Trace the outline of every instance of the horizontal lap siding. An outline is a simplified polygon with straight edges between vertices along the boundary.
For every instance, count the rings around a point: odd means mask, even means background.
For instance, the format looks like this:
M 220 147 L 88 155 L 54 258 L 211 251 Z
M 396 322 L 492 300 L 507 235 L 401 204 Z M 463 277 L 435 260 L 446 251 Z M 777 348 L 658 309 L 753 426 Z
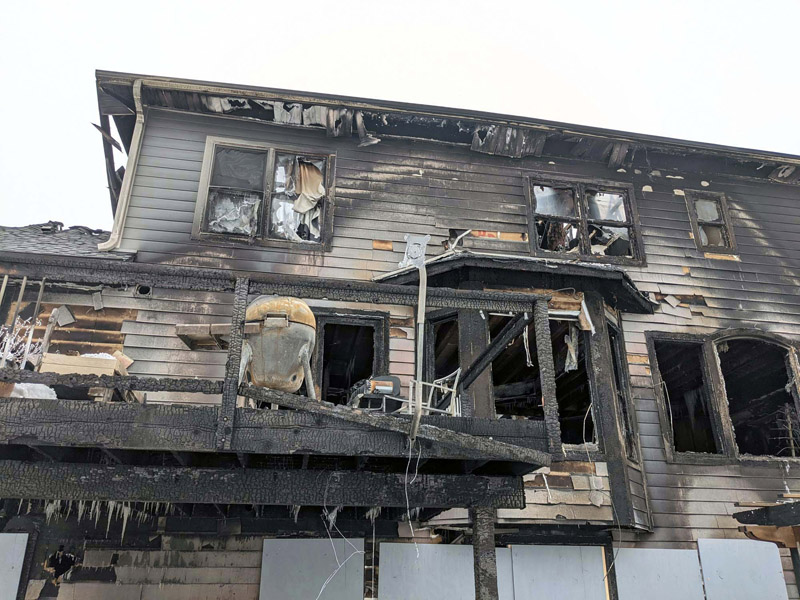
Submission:
M 527 213 L 520 168 L 487 164 L 463 165 L 473 155 L 468 150 L 434 149 L 416 143 L 385 140 L 378 146 L 359 150 L 353 140 L 329 139 L 320 131 L 295 130 L 228 119 L 211 118 L 151 110 L 148 116 L 121 248 L 138 252 L 138 261 L 183 264 L 289 274 L 318 275 L 335 278 L 368 279 L 377 274 L 396 269 L 403 256 L 406 233 L 431 234 L 430 255 L 438 253 L 451 228 L 470 228 L 519 233 L 527 232 Z M 269 249 L 257 246 L 227 247 L 191 239 L 191 230 L 206 137 L 210 135 L 257 141 L 337 154 L 335 192 L 334 234 L 331 253 L 311 253 L 301 248 Z M 392 250 L 373 250 L 373 240 L 392 241 Z

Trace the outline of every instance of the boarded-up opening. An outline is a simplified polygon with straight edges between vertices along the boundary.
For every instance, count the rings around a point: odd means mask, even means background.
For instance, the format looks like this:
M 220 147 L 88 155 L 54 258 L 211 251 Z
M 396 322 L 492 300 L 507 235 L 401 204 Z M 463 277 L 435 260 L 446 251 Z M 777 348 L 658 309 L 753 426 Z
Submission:
M 714 438 L 709 407 L 708 389 L 705 381 L 702 348 L 701 343 L 665 340 L 655 340 L 654 344 L 658 367 L 662 383 L 662 388 L 672 429 L 674 448 L 680 452 L 693 452 L 714 453 L 718 451 Z
M 755 339 L 736 339 L 718 343 L 717 349 L 724 380 L 730 415 L 739 452 L 753 455 L 798 456 L 798 447 L 794 432 L 798 425 L 795 403 L 791 393 L 787 350 L 775 344 Z

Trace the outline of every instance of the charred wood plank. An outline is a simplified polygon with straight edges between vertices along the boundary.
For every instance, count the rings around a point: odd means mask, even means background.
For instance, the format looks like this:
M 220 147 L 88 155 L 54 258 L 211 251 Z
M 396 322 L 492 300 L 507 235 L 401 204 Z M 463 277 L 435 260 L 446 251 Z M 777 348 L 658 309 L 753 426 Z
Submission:
M 244 396 L 252 398 L 260 402 L 270 403 L 348 422 L 408 435 L 411 430 L 411 419 L 366 412 L 362 410 L 320 401 L 315 401 L 301 396 L 253 386 L 241 386 L 239 393 Z M 520 462 L 544 466 L 550 466 L 550 455 L 538 450 L 523 447 L 461 433 L 422 423 L 416 436 L 421 439 L 437 442 L 460 450 L 480 453 L 484 458 Z
M 751 525 L 774 526 L 780 527 L 787 526 L 800 526 L 800 501 L 796 501 L 783 504 L 734 513 L 733 517 L 740 523 Z
M 119 376 L 45 373 L 6 368 L 0 370 L 0 382 L 39 383 L 50 386 L 57 385 L 72 387 L 99 387 L 122 390 L 152 391 L 189 392 L 209 394 L 222 394 L 223 382 L 205 379 L 175 378 L 155 378 L 132 376 Z
M 407 486 L 405 473 L 377 473 L 361 471 L 325 471 L 124 466 L 109 466 L 81 463 L 28 463 L 20 461 L 0 461 L 0 497 L 29 499 L 154 501 L 175 503 L 222 504 L 362 506 L 406 507 L 406 490 L 410 506 L 429 507 L 488 507 L 523 508 L 525 504 L 521 477 L 495 477 L 471 475 L 420 474 L 414 483 Z
M 234 291 L 235 279 L 225 271 L 181 266 L 136 263 L 113 260 L 86 259 L 6 252 L 0 261 L 0 275 L 8 274 L 12 277 L 28 276 L 34 278 L 48 277 L 48 281 L 114 286 L 129 285 L 143 285 L 173 289 L 228 292 Z M 418 299 L 417 287 L 366 281 L 341 280 L 268 273 L 249 273 L 251 293 L 294 296 L 302 298 L 410 306 L 416 306 Z M 475 309 L 520 312 L 529 311 L 534 300 L 544 296 L 528 293 L 454 289 L 450 288 L 429 288 L 426 303 L 431 307 Z
M 225 377 L 223 384 L 222 398 L 216 435 L 216 447 L 221 450 L 231 448 L 231 440 L 234 424 L 244 330 L 249 288 L 249 278 L 236 278 L 230 334 L 228 348 Z

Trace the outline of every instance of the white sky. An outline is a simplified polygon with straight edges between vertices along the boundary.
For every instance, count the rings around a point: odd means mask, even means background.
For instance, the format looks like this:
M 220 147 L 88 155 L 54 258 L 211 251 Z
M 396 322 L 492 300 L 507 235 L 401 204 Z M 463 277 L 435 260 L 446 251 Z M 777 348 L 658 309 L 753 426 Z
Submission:
M 89 124 L 98 120 L 93 70 L 102 69 L 348 95 L 482 110 L 737 146 L 800 154 L 800 130 L 797 25 L 800 21 L 800 1 L 583 2 L 429 1 L 359 2 L 349 0 L 257 2 L 159 2 L 14 2 L 6 5 L 0 25 L 0 131 L 3 137 L 0 146 L 0 224 L 19 225 L 54 220 L 109 229 L 112 223 L 100 134 Z

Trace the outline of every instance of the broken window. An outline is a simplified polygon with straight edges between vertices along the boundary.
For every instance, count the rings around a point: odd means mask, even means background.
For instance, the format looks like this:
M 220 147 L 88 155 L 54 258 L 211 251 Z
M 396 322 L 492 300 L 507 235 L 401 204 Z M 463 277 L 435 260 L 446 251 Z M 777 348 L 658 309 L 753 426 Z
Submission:
M 428 358 L 428 372 L 427 381 L 441 380 L 455 373 L 460 368 L 459 343 L 459 332 L 457 315 L 453 314 L 445 317 L 431 320 L 429 329 L 432 340 L 432 354 Z M 440 402 L 449 394 L 439 389 L 433 389 L 433 407 L 440 407 Z
M 201 181 L 208 181 L 208 187 L 201 185 L 193 234 L 209 233 L 256 240 L 282 240 L 291 242 L 320 244 L 323 240 L 326 206 L 329 201 L 326 184 L 330 157 L 297 153 L 279 152 L 264 145 L 253 143 L 228 143 L 209 137 Z
M 718 343 L 716 347 L 725 387 L 730 418 L 739 452 L 752 455 L 797 456 L 798 422 L 795 400 L 792 395 L 792 373 L 788 350 L 776 344 L 756 339 L 733 339 Z
M 709 192 L 687 191 L 686 197 L 695 240 L 698 249 L 713 252 L 735 252 L 735 246 L 733 234 L 729 218 L 724 194 L 717 194 Z
M 671 426 L 674 449 L 679 452 L 692 452 L 715 453 L 719 451 L 714 437 L 710 409 L 710 399 L 708 387 L 706 382 L 702 343 L 655 339 L 654 346 L 661 385 L 668 416 Z
M 636 242 L 636 232 L 632 216 L 631 193 L 629 189 L 580 183 L 564 184 L 530 180 L 529 190 L 536 235 L 535 246 L 538 252 L 567 254 L 579 256 L 639 258 L 639 246 Z
M 586 345 L 584 332 L 579 329 L 576 321 L 549 320 L 555 370 L 556 391 L 562 440 L 566 444 L 595 443 L 593 418 L 591 412 L 591 395 L 586 364 Z M 530 327 L 513 341 L 492 363 L 492 380 L 497 417 L 544 419 L 544 411 L 534 326 Z M 490 338 L 498 335 L 511 317 L 496 314 L 489 317 Z

